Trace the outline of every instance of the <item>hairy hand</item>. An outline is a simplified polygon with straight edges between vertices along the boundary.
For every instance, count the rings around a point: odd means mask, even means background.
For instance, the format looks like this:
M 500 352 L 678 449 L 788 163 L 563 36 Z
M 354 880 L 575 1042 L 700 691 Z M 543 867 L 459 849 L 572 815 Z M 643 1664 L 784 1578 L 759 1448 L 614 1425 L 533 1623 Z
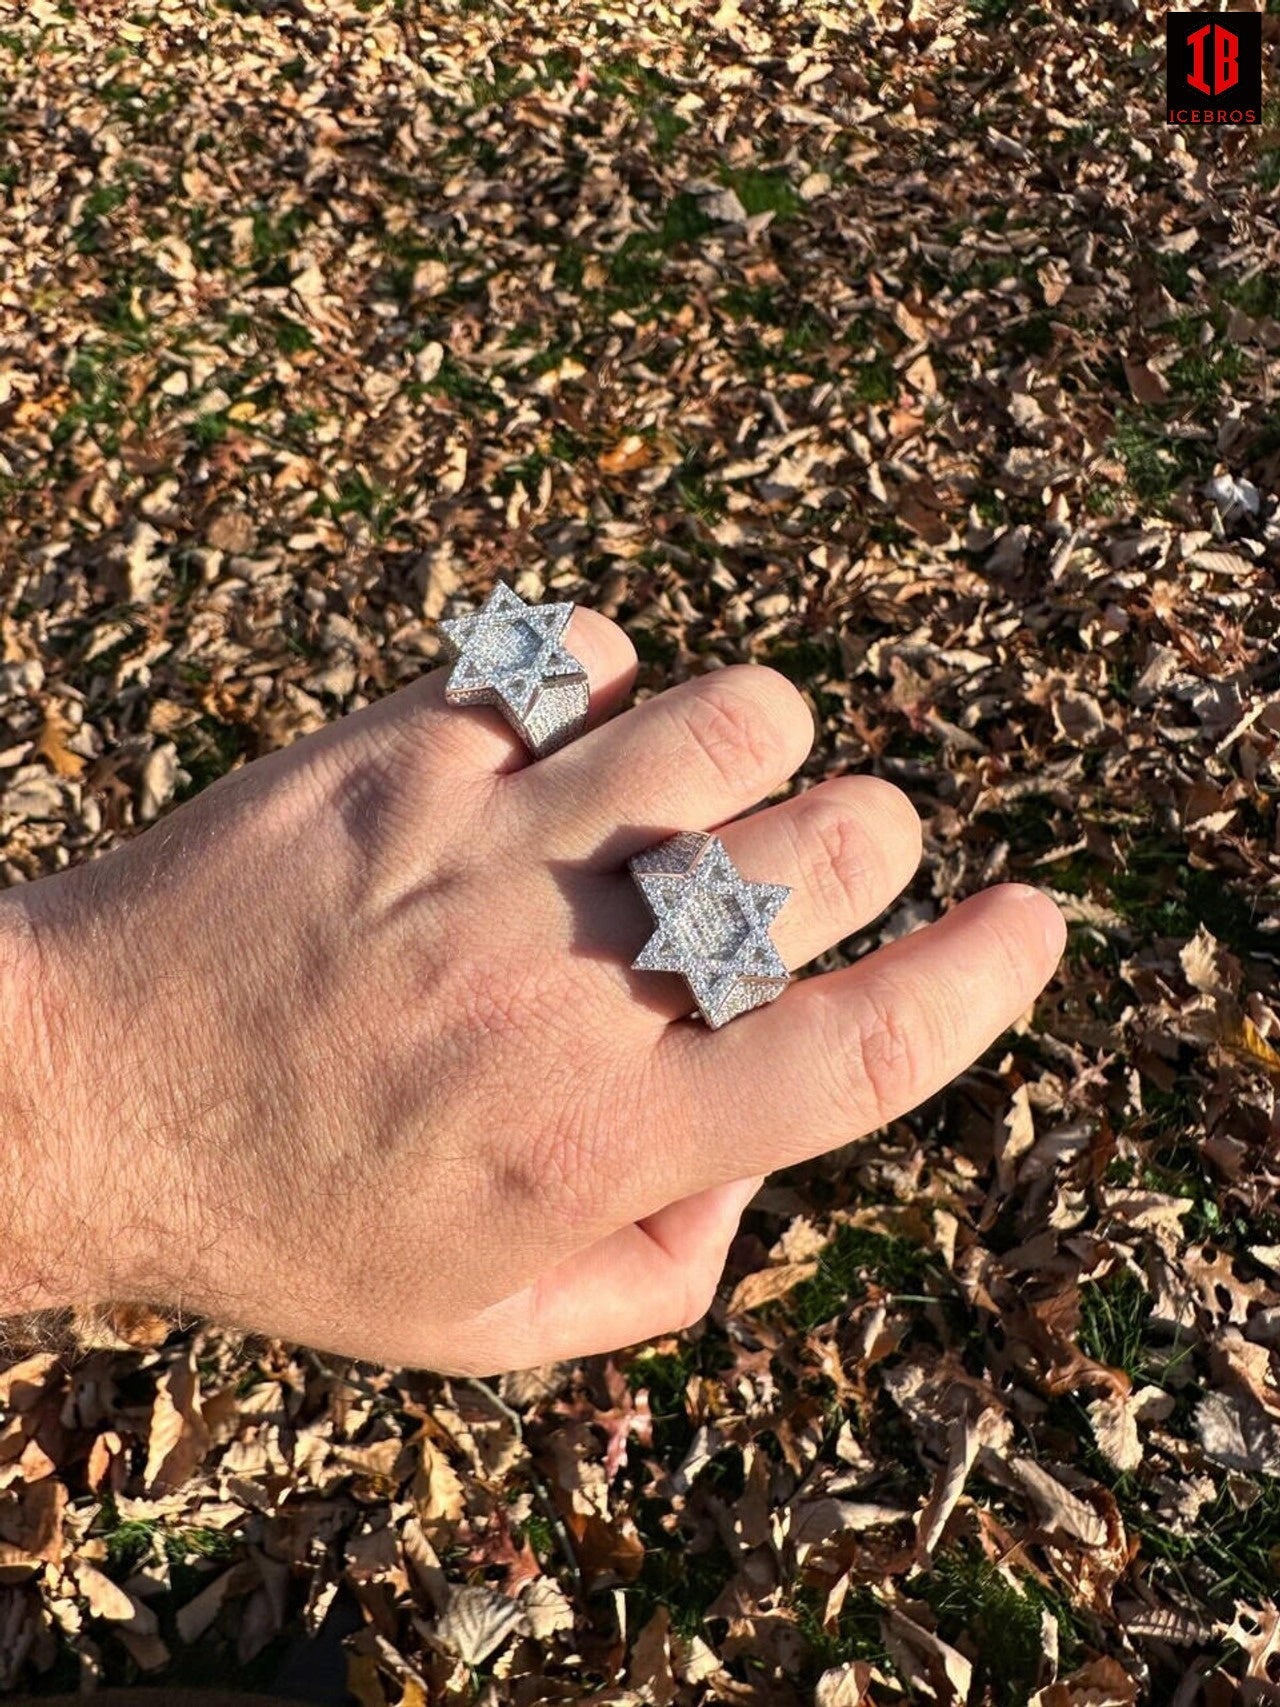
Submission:
M 635 653 L 613 622 L 580 608 L 565 638 L 592 676 L 592 728 L 570 746 L 534 763 L 496 711 L 447 707 L 444 670 L 226 777 L 118 851 L 10 894 L 2 908 L 25 968 L 10 984 L 32 1130 L 18 1215 L 40 1228 L 23 1304 L 103 1296 L 149 1298 L 337 1352 L 458 1372 L 487 1372 L 616 1347 L 688 1324 L 706 1310 L 739 1216 L 763 1174 L 846 1142 L 905 1112 L 954 1077 L 1033 1001 L 1060 956 L 1065 927 L 1050 900 L 1018 884 L 989 889 L 847 969 L 797 982 L 777 1000 L 714 1032 L 695 1019 L 681 979 L 628 970 L 652 925 L 624 861 L 674 830 L 716 828 L 745 878 L 793 886 L 772 935 L 794 968 L 872 920 L 908 882 L 920 857 L 920 823 L 901 791 L 873 777 L 840 777 L 732 823 L 791 776 L 810 748 L 813 721 L 799 692 L 765 667 L 722 668 L 610 717 L 632 686 Z

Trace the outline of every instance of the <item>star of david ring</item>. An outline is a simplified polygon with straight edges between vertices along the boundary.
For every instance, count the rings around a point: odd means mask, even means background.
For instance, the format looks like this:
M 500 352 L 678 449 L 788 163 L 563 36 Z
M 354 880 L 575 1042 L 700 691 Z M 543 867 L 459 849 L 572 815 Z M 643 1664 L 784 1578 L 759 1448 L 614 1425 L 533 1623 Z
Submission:
M 498 582 L 481 608 L 474 613 L 441 621 L 438 629 L 453 667 L 445 687 L 445 700 L 452 705 L 491 704 L 499 709 L 536 757 L 542 757 L 576 737 L 586 725 L 590 689 L 585 666 L 563 646 L 562 637 L 575 607 L 568 602 L 531 606 L 504 583 Z
M 785 885 L 750 882 L 741 877 L 718 836 L 684 831 L 631 858 L 629 867 L 657 926 L 632 966 L 636 969 L 675 972 L 683 976 L 706 1023 L 714 1029 L 750 1009 L 774 1000 L 790 982 L 787 968 L 769 934 L 769 927 L 792 891 Z

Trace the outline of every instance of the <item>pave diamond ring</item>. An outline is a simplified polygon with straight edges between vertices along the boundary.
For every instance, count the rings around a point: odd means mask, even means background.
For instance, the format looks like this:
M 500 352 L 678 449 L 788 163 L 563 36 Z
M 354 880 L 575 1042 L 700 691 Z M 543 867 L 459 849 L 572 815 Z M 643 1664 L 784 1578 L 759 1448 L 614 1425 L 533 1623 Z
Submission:
M 585 666 L 563 645 L 563 635 L 575 607 L 569 602 L 531 606 L 504 583 L 498 582 L 481 608 L 473 613 L 439 622 L 439 632 L 453 667 L 445 687 L 445 700 L 452 705 L 494 704 L 538 758 L 576 738 L 586 725 L 590 689 Z
M 769 927 L 791 892 L 786 885 L 750 882 L 741 877 L 718 836 L 684 831 L 631 858 L 629 867 L 654 917 L 656 928 L 632 965 L 635 969 L 676 972 L 683 976 L 706 1023 L 714 1030 L 739 1014 L 775 999 L 789 983 L 788 970 L 769 934 Z

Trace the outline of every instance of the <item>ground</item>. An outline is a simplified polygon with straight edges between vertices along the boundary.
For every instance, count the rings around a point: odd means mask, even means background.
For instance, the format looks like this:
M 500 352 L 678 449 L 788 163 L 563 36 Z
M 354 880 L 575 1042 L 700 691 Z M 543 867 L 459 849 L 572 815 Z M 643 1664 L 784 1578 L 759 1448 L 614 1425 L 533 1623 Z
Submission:
M 348 1682 L 362 1707 L 435 1701 L 804 1702 L 1138 1703 L 1267 1699 L 1280 1642 L 1280 1208 L 1277 1204 L 1280 431 L 1280 120 L 1271 15 L 1264 124 L 1214 133 L 1163 123 L 1163 15 L 1145 6 L 645 0 L 30 3 L 0 30 L 0 624 L 0 864 L 12 883 L 94 856 L 228 770 L 411 680 L 440 656 L 436 623 L 505 575 L 521 592 L 586 601 L 623 622 L 642 654 L 642 693 L 729 660 L 768 660 L 809 696 L 817 740 L 796 786 L 839 771 L 878 772 L 908 789 L 926 824 L 926 859 L 908 895 L 818 965 L 846 962 L 1006 876 L 1047 887 L 1072 922 L 1067 956 L 1035 1008 L 944 1095 L 891 1128 L 770 1182 L 746 1217 L 713 1311 L 694 1331 L 606 1358 L 481 1384 L 365 1367 L 130 1313 L 73 1323 L 78 1350 L 34 1352 L 0 1378 L 0 1686 L 232 1676 L 263 1684 L 336 1596 L 355 1609 Z

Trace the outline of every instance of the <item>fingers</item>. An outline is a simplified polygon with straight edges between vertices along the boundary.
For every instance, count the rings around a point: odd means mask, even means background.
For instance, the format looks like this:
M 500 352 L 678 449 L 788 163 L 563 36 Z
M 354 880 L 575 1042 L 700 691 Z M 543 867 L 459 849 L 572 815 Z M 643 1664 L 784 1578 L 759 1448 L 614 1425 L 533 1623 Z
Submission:
M 744 1208 L 762 1184 L 756 1177 L 726 1182 L 669 1205 L 639 1224 L 629 1224 L 555 1266 L 534 1283 L 476 1316 L 467 1326 L 468 1373 L 481 1375 L 613 1350 L 687 1327 L 704 1315 L 711 1303 Z
M 1029 1006 L 1053 972 L 1065 940 L 1065 923 L 1049 898 L 1024 885 L 1004 884 L 962 902 L 941 920 L 879 950 L 851 967 L 795 984 L 774 1003 L 741 1016 L 716 1033 L 697 1023 L 667 1026 L 652 1059 L 661 1106 L 670 1116 L 669 1135 L 652 1150 L 652 1192 L 691 1192 L 750 1171 L 764 1173 L 809 1158 L 874 1130 L 918 1105 L 962 1071 Z
M 771 928 L 771 934 L 788 968 L 795 970 L 871 921 L 907 886 L 919 864 L 922 826 L 908 796 L 889 782 L 868 775 L 830 778 L 796 796 L 722 827 L 718 832 L 735 864 L 747 880 L 782 883 L 792 890 Z M 578 881 L 590 885 L 589 913 L 596 927 L 589 937 L 596 973 L 637 1012 L 662 1024 L 692 1012 L 695 1005 L 685 980 L 676 974 L 633 971 L 630 964 L 653 930 L 653 920 L 630 877 L 614 873 Z M 575 945 L 580 953 L 586 940 L 580 931 Z
M 876 918 L 913 879 L 923 850 L 920 817 L 904 792 L 885 780 L 868 775 L 831 778 L 800 795 L 725 827 L 720 833 L 732 859 L 752 880 L 785 883 L 793 889 L 770 930 L 787 967 L 794 970 Z
M 788 969 L 795 970 L 871 921 L 908 885 L 919 863 L 922 843 L 920 819 L 906 795 L 891 783 L 868 775 L 832 778 L 796 796 L 721 828 L 719 834 L 732 860 L 748 881 L 782 883 L 793 890 L 769 931 Z M 694 1003 L 686 982 L 676 974 L 645 974 L 645 1005 L 669 1020 L 693 1012 Z
M 337 726 L 345 729 L 359 722 L 363 731 L 376 736 L 392 734 L 399 749 L 407 736 L 416 751 L 444 751 L 449 764 L 462 767 L 460 781 L 468 775 L 499 774 L 524 768 L 535 763 L 523 740 L 496 706 L 451 706 L 444 693 L 452 666 L 435 669 Z M 564 644 L 587 670 L 589 688 L 588 729 L 611 717 L 632 690 L 637 663 L 634 646 L 619 625 L 595 611 L 578 605 L 565 631 Z
M 784 676 L 762 665 L 741 665 L 718 669 L 654 696 L 546 758 L 519 781 L 537 845 L 546 855 L 586 861 L 595 870 L 614 870 L 632 853 L 675 831 L 715 827 L 766 797 L 795 771 L 813 745 L 813 719 L 804 698 Z

